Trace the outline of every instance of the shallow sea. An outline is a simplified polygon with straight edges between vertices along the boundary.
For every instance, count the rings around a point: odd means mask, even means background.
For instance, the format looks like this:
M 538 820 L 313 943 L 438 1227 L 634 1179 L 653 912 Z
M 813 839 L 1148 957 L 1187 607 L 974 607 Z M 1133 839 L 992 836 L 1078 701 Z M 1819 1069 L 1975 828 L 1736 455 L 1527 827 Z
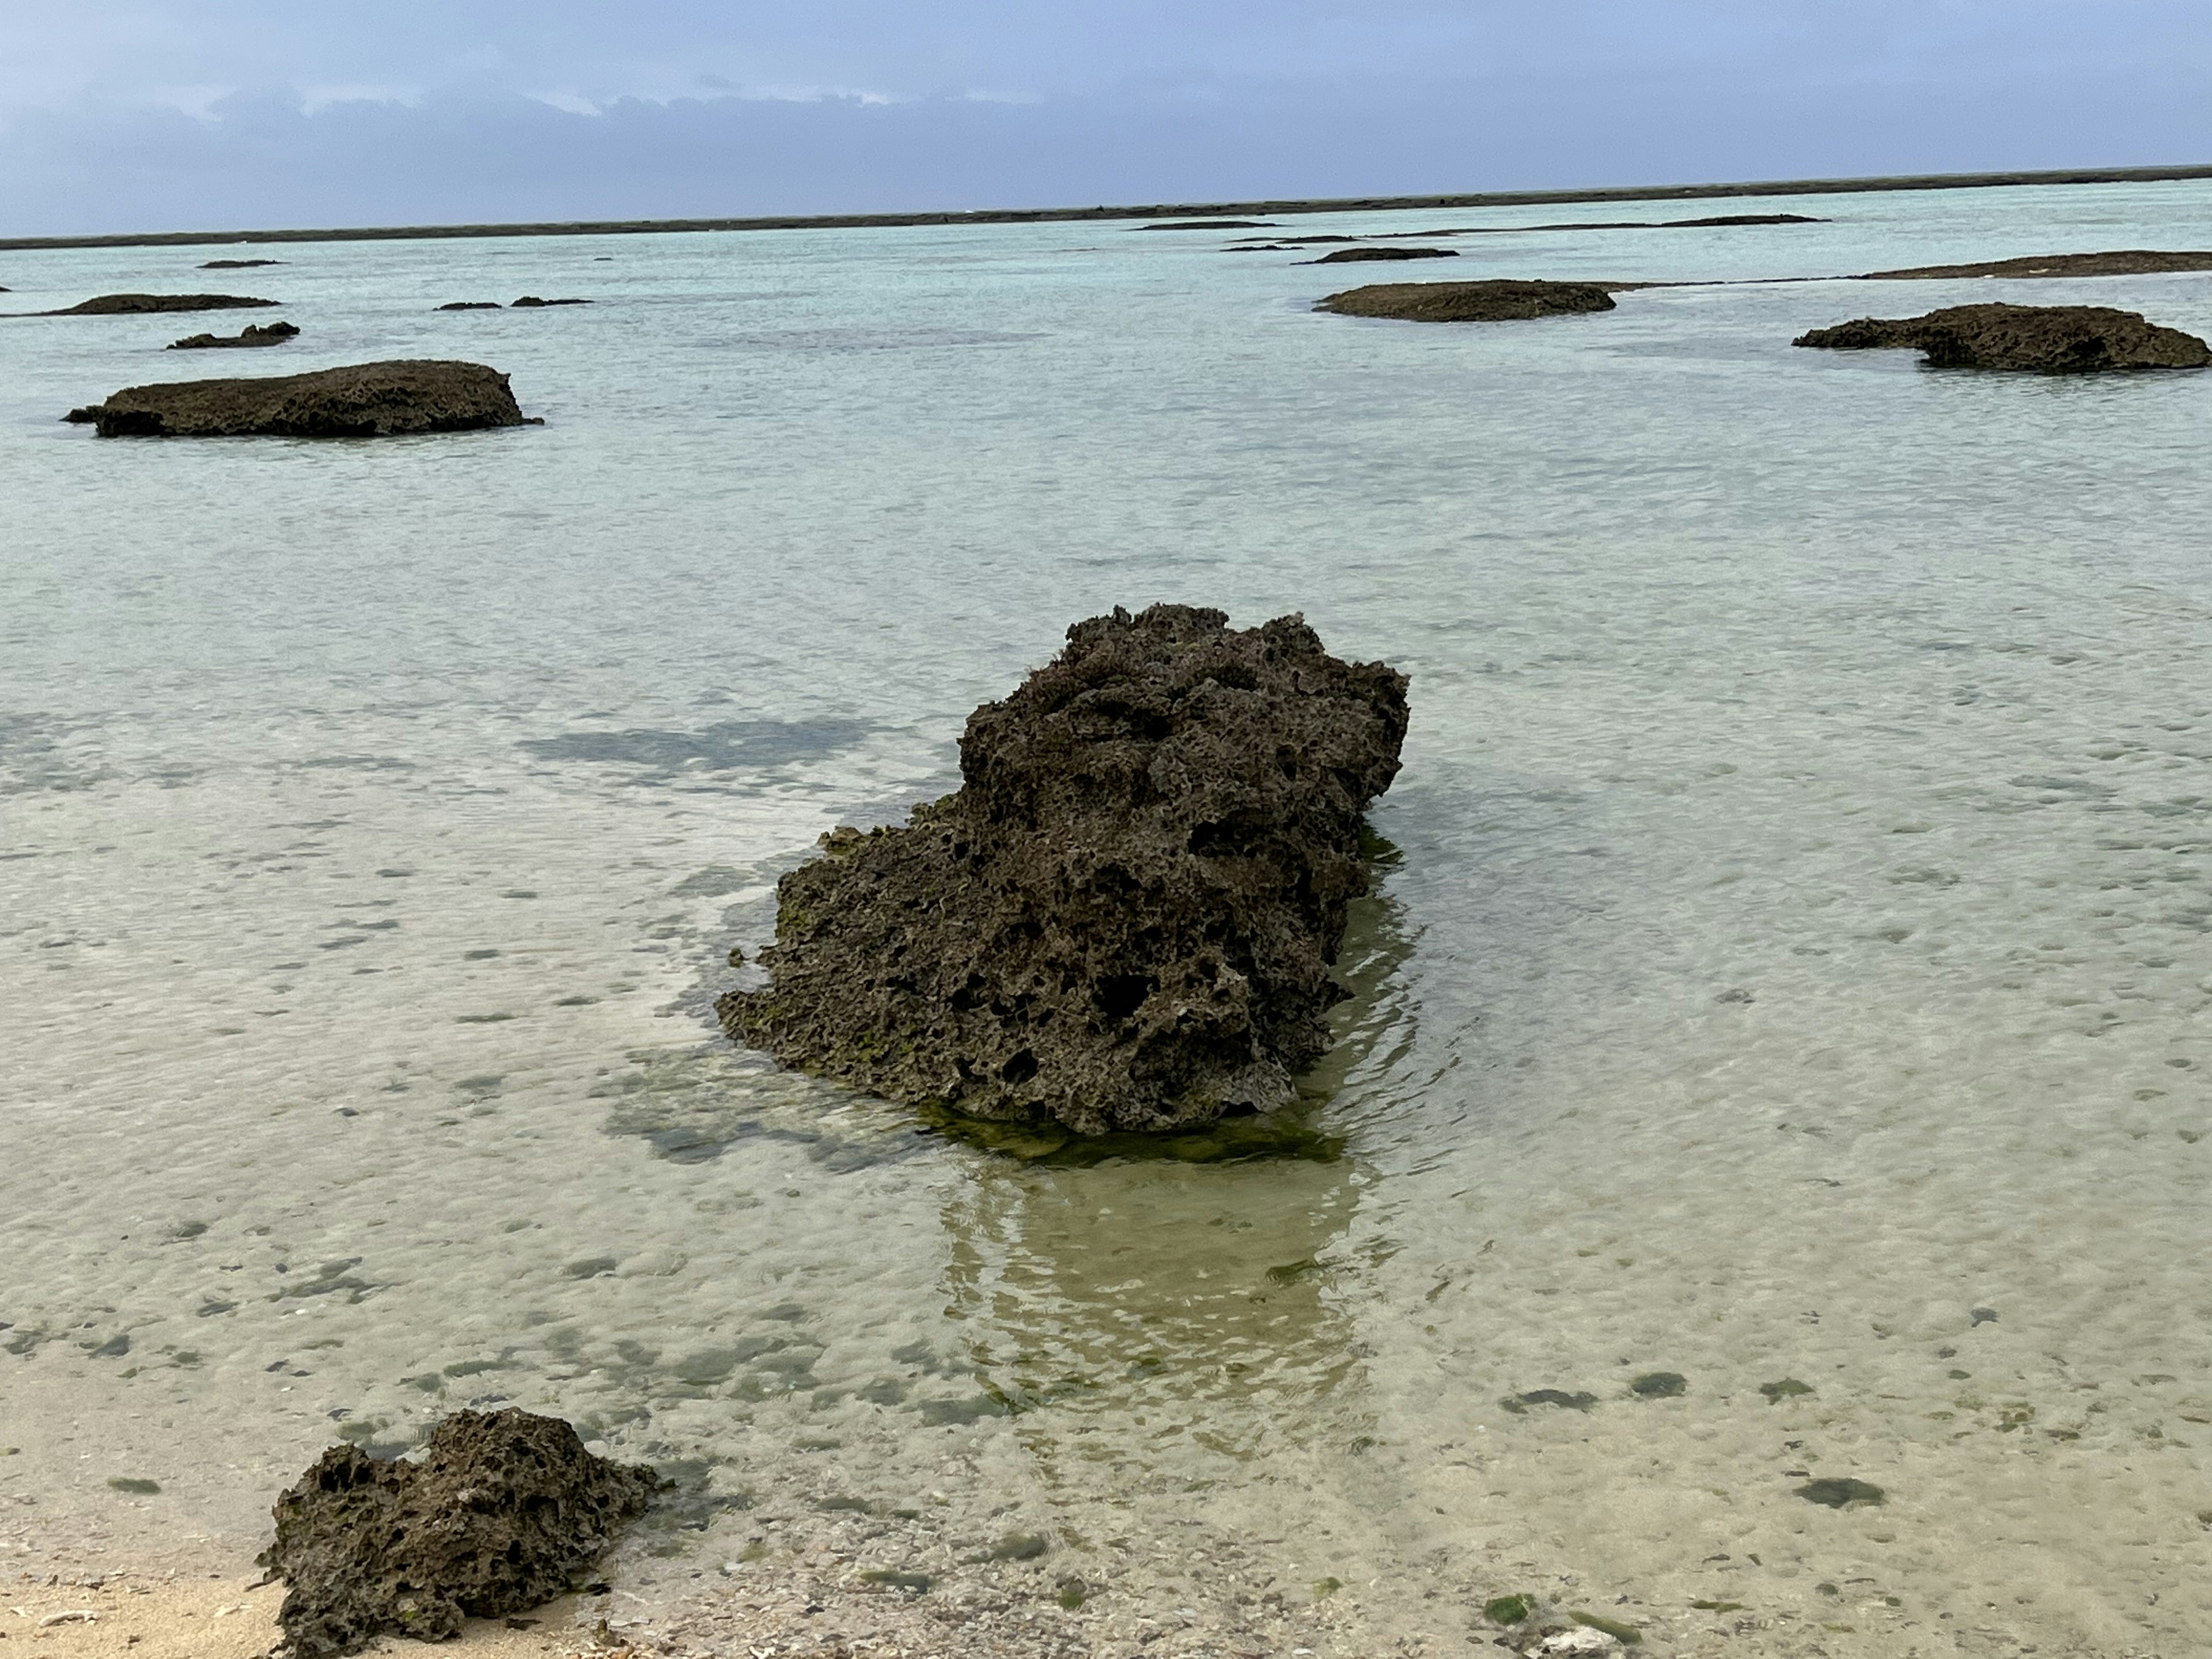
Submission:
M 2212 246 L 2212 187 L 2169 184 L 1298 218 L 1285 234 L 1796 210 L 1826 224 L 1468 238 L 1457 261 L 1342 270 L 1108 224 L 276 246 L 272 270 L 201 274 L 210 248 L 0 254 L 15 310 L 132 289 L 266 294 L 283 313 L 0 320 L 0 1551 L 252 1550 L 272 1492 L 336 1434 L 395 1451 L 458 1404 L 520 1402 L 705 1486 L 663 1570 L 720 1559 L 775 1501 L 933 1504 L 978 1533 L 1031 1524 L 1078 1564 L 1127 1540 L 1231 1540 L 1297 1593 L 1340 1580 L 1343 1653 L 1417 1637 L 1463 1645 L 1486 1595 L 1536 1589 L 1701 1640 L 1750 1620 L 1728 1651 L 2194 1654 L 2212 1638 L 2212 374 L 2054 381 L 1923 370 L 1909 354 L 1793 351 L 1805 327 L 1986 297 L 2123 306 L 2212 335 L 2212 274 L 2077 281 L 1687 287 L 1626 294 L 1609 315 L 1440 328 L 1313 315 L 1316 296 L 1358 282 L 1496 275 L 1668 280 L 1795 277 L 2053 251 Z M 708 1005 L 772 927 L 772 883 L 835 823 L 884 822 L 950 787 L 963 719 L 1050 656 L 1070 621 L 1164 599 L 1222 606 L 1242 625 L 1301 610 L 1332 648 L 1413 676 L 1405 772 L 1372 817 L 1397 850 L 1346 946 L 1343 1040 L 1299 1108 L 1325 1141 L 1308 1159 L 1040 1165 L 917 1133 L 909 1113 L 776 1071 L 720 1039 Z M 102 441 L 56 417 L 125 384 L 409 356 L 491 362 L 542 428 L 365 443 Z M 163 357 L 168 338 L 278 314 L 305 331 L 274 353 Z M 440 302 L 587 296 L 576 308 L 443 313 Z M 1887 1500 L 1831 1510 L 1797 1489 L 1848 1478 Z

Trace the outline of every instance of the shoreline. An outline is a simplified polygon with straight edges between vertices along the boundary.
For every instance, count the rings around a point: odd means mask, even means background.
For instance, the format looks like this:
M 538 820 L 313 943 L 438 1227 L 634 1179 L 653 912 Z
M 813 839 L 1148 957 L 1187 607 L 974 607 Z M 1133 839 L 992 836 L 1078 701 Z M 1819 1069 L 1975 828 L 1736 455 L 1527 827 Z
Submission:
M 69 236 L 0 238 L 0 252 L 99 248 L 670 234 L 805 229 L 816 230 L 1125 220 L 1162 220 L 1364 211 L 1680 200 L 2212 179 L 2212 163 L 2176 166 L 1880 176 L 1450 194 L 844 215 L 556 222 L 418 226 L 129 233 Z

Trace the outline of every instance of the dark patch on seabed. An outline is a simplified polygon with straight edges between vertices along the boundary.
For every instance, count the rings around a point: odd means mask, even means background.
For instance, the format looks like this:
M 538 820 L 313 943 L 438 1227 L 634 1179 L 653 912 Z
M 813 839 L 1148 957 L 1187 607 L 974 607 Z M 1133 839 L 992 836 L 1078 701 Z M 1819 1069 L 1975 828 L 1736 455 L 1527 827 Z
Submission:
M 70 765 L 58 738 L 100 722 L 32 714 L 0 714 L 0 796 L 46 792 L 68 792 L 88 787 L 118 775 L 111 768 L 80 768 Z
M 552 737 L 522 740 L 518 746 L 538 759 L 636 768 L 635 781 L 664 781 L 690 769 L 713 773 L 784 769 L 851 748 L 875 729 L 869 722 L 842 719 L 805 720 L 750 720 L 719 722 L 695 732 L 656 728 L 570 732 Z

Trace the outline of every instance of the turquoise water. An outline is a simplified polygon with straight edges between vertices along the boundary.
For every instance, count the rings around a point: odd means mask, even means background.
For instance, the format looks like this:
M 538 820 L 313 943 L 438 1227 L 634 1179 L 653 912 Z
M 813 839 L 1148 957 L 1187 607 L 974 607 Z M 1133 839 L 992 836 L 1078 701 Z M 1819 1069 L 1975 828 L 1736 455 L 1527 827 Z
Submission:
M 19 310 L 131 289 L 266 294 L 304 334 L 269 355 L 163 357 L 164 342 L 238 315 L 0 322 L 0 1541 L 41 1559 L 87 1538 L 249 1553 L 271 1492 L 335 1432 L 394 1450 L 469 1400 L 556 1409 L 623 1454 L 703 1462 L 712 1493 L 934 1503 L 981 1532 L 1022 1520 L 1084 1540 L 1179 1526 L 1255 1549 L 1287 1584 L 1343 1580 L 1341 1652 L 1466 1626 L 1483 1595 L 1557 1585 L 1685 1638 L 1748 1607 L 1737 1650 L 2185 1652 L 2212 1620 L 2212 1344 L 2204 1286 L 2212 716 L 2208 375 L 2058 382 L 1923 371 L 1909 355 L 1793 352 L 1805 327 L 1986 297 L 2120 305 L 2212 335 L 2212 276 L 1658 289 L 1594 318 L 1437 329 L 1311 315 L 1316 296 L 1358 282 L 1498 275 L 1679 281 L 1814 276 L 1982 257 L 2212 242 L 2212 189 L 2191 184 L 1747 201 L 1830 224 L 1468 239 L 1458 261 L 1344 271 L 1103 225 L 276 247 L 275 269 L 201 274 L 198 249 L 0 255 Z M 729 946 L 765 941 L 773 881 L 834 823 L 882 822 L 949 787 L 963 717 L 1048 657 L 1076 617 L 1161 599 L 1220 605 L 1242 624 L 1299 609 L 1340 655 L 1386 659 L 1413 677 L 1406 771 L 1373 816 L 1400 852 L 1354 928 L 1344 1046 L 1307 1088 L 1334 1160 L 1037 1169 L 915 1133 L 907 1114 L 772 1071 L 713 1032 Z M 363 444 L 104 442 L 56 417 L 125 384 L 416 355 L 491 362 L 543 428 Z M 1651 216 L 1613 206 L 1299 219 L 1285 234 Z M 1836 1512 L 1794 1495 L 1815 1477 L 1874 1481 L 1886 1504 Z M 440 302 L 588 295 L 591 307 L 440 314 Z M 750 1523 L 732 1511 L 691 1546 L 712 1559 Z M 1539 1389 L 1596 1396 L 1588 1409 L 1499 1402 Z

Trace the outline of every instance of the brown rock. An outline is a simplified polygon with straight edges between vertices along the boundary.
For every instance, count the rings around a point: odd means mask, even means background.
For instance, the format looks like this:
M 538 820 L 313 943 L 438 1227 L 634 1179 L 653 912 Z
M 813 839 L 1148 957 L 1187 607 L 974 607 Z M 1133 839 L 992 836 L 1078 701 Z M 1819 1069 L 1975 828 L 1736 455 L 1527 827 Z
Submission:
M 300 331 L 296 325 L 280 320 L 264 326 L 249 325 L 237 336 L 218 336 L 204 332 L 173 342 L 167 349 L 188 349 L 261 347 L 280 344 L 297 336 Z
M 436 307 L 441 312 L 457 312 L 504 308 L 497 302 L 449 302 Z
M 2030 256 L 1987 262 L 1919 267 L 1869 273 L 1860 280 L 1929 280 L 1993 277 L 1999 278 L 2066 278 L 2212 270 L 2212 252 L 2124 250 L 2083 253 Z
M 386 1632 L 434 1642 L 458 1636 L 465 1620 L 517 1614 L 563 1594 L 597 1563 L 621 1529 L 642 1514 L 661 1482 L 653 1470 L 590 1455 L 568 1422 L 512 1408 L 497 1413 L 456 1412 L 433 1428 L 418 1462 L 377 1462 L 353 1445 L 331 1446 L 275 1504 L 275 1537 L 258 1564 L 289 1585 L 277 1618 L 294 1659 L 325 1659 L 357 1651 Z
M 1309 263 L 1316 264 L 1395 261 L 1459 256 L 1456 250 L 1424 247 L 1376 246 L 1356 246 L 1338 249 Z
M 234 270 L 258 268 L 280 264 L 285 262 L 271 258 L 256 258 L 239 259 L 216 259 L 203 263 L 198 268 L 204 270 Z
M 793 1066 L 890 1097 L 999 1121 L 1056 1121 L 1081 1134 L 1188 1129 L 1283 1103 L 1292 1077 L 1329 1046 L 1327 1011 L 1346 994 L 1328 975 L 1346 927 L 1346 903 L 1367 890 L 1362 814 L 1395 775 L 1407 721 L 1406 678 L 1385 665 L 1336 660 L 1297 616 L 1231 631 L 1222 611 L 1164 605 L 1076 623 L 1063 653 L 1006 699 L 976 709 L 961 742 L 962 787 L 895 829 L 826 836 L 827 854 L 781 878 L 776 944 L 760 953 L 770 985 L 725 995 L 716 1007 L 728 1034 Z
M 2147 322 L 2141 313 L 2095 307 L 2031 307 L 1991 303 L 1946 308 L 1907 319 L 1862 319 L 1806 333 L 1792 342 L 1796 346 L 1832 349 L 1917 349 L 1932 366 L 1975 368 L 2051 374 L 2159 368 L 2199 368 L 2212 363 L 2212 349 L 2195 336 Z
M 419 360 L 386 362 L 292 375 L 157 384 L 126 388 L 88 410 L 71 411 L 70 421 L 90 414 L 101 436 L 210 436 L 261 434 L 301 437 L 359 437 L 525 425 L 505 374 L 483 365 L 463 362 Z
M 1614 309 L 1615 303 L 1606 286 L 1594 283 L 1499 279 L 1462 283 L 1376 284 L 1330 295 L 1314 308 L 1344 315 L 1433 322 L 1515 320 Z
M 274 308 L 279 302 L 265 299 L 222 295 L 174 295 L 118 294 L 97 296 L 70 307 L 37 314 L 53 316 L 129 314 L 245 308 Z
M 592 303 L 591 300 L 580 298 L 559 298 L 549 300 L 532 295 L 524 295 L 511 302 L 510 308 L 537 308 L 567 306 L 587 305 Z

